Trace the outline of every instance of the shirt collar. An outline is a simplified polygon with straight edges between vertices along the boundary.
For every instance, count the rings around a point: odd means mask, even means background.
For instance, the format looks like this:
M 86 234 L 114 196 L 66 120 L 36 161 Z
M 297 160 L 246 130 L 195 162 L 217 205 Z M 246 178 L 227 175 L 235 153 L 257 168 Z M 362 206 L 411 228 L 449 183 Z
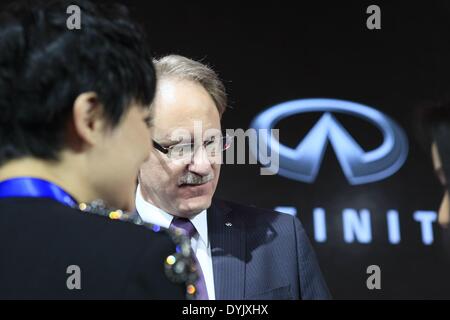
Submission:
M 160 226 L 167 229 L 169 228 L 174 216 L 168 213 L 148 202 L 143 198 L 140 185 L 138 185 L 136 195 L 136 209 L 141 218 L 146 222 Z M 208 237 L 207 214 L 207 210 L 205 209 L 190 220 L 196 229 L 199 235 L 199 238 L 207 247 L 208 243 Z

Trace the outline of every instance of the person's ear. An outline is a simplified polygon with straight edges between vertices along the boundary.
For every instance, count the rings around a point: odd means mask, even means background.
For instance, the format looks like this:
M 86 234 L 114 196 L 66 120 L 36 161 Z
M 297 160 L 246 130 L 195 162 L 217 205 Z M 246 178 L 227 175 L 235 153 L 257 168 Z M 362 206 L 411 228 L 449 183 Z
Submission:
M 102 105 L 99 100 L 97 94 L 94 92 L 88 92 L 80 95 L 75 99 L 73 110 L 73 124 L 74 130 L 78 137 L 85 143 L 91 145 L 95 145 L 101 138 L 107 125 Z

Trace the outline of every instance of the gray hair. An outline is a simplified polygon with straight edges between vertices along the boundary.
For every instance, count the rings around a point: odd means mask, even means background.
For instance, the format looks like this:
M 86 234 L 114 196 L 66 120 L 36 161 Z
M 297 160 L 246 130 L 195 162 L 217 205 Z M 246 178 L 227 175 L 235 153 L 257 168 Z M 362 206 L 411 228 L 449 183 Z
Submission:
M 207 65 L 180 55 L 168 55 L 161 58 L 153 60 L 156 69 L 157 79 L 160 80 L 166 78 L 172 77 L 183 80 L 188 80 L 196 82 L 203 86 L 206 91 L 210 94 L 219 112 L 219 115 L 222 116 L 227 106 L 227 97 L 224 84 L 223 84 L 215 71 Z

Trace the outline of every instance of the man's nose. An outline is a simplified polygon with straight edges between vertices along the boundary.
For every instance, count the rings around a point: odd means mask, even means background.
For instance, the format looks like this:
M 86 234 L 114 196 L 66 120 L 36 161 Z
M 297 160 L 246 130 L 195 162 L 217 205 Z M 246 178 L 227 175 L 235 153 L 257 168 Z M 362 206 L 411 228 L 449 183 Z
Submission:
M 204 147 L 202 146 L 198 148 L 197 148 L 188 167 L 189 171 L 196 173 L 199 175 L 203 176 L 208 175 L 211 171 L 212 167 L 206 151 Z

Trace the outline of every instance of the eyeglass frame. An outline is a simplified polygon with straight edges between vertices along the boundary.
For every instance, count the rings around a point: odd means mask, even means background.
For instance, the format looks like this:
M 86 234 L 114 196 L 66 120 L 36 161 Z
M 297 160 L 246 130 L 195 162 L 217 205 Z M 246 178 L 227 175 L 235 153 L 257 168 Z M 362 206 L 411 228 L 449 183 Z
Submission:
M 194 143 L 187 143 L 175 144 L 168 147 L 165 147 L 153 139 L 152 138 L 152 143 L 155 149 L 164 154 L 170 159 L 173 159 L 168 156 L 170 149 L 176 146 L 189 145 L 194 145 Z M 229 145 L 221 150 L 222 152 L 226 150 L 230 147 L 232 143 L 231 143 L 234 137 L 233 135 L 226 134 L 224 137 L 223 134 L 221 138 L 224 142 L 225 140 L 223 139 L 229 139 L 230 142 Z M 206 145 L 205 144 L 212 141 L 204 141 L 201 146 L 205 147 Z M 192 151 L 192 157 L 195 153 L 196 151 L 195 149 L 193 153 Z

